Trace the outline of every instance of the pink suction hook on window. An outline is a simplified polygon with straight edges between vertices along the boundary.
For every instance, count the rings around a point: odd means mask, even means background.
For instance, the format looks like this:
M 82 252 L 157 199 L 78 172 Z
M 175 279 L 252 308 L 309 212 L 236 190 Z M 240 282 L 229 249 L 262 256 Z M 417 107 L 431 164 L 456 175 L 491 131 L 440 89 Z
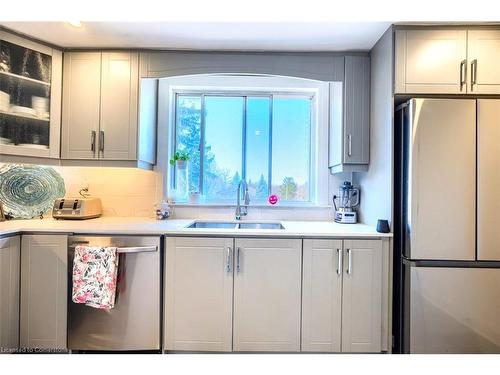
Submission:
M 279 198 L 277 195 L 273 194 L 268 197 L 268 201 L 271 205 L 275 205 L 278 202 Z

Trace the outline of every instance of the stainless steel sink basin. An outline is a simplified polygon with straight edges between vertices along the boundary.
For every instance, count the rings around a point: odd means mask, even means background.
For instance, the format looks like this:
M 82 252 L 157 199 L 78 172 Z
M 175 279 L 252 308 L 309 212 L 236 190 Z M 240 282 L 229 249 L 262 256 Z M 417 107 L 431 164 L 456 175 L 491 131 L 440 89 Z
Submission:
M 240 229 L 276 229 L 276 230 L 280 229 L 280 230 L 284 229 L 283 225 L 280 223 L 240 223 L 239 226 Z
M 213 222 L 197 221 L 186 227 L 189 228 L 197 228 L 216 229 L 236 229 L 238 225 L 238 223 L 228 222 Z
M 285 228 L 279 223 L 263 223 L 253 222 L 255 223 L 247 222 L 240 223 L 234 222 L 225 222 L 203 221 L 196 221 L 186 227 L 196 229 L 194 228 L 215 229 L 262 229 L 279 230 Z

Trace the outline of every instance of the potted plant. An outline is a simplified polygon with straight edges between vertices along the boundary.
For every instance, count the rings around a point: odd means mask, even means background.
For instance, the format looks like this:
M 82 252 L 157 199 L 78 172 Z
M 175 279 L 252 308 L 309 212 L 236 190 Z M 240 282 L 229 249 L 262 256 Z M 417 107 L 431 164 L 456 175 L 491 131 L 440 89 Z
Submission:
M 185 151 L 176 151 L 173 156 L 170 160 L 170 163 L 172 166 L 176 164 L 177 168 L 180 169 L 185 169 L 187 164 L 187 162 L 190 158 L 190 155 Z

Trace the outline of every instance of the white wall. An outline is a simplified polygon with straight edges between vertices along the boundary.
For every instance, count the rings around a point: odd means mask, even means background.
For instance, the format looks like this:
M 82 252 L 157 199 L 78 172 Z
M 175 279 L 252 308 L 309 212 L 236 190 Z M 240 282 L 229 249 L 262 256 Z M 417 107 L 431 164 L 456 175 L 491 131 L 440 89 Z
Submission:
M 373 48 L 371 52 L 371 97 L 370 120 L 370 161 L 368 173 L 360 173 L 357 177 L 362 190 L 362 197 L 360 211 L 361 219 L 365 224 L 376 225 L 378 219 L 385 219 L 392 220 L 393 174 L 393 105 L 392 82 L 393 58 L 393 31 L 390 27 Z

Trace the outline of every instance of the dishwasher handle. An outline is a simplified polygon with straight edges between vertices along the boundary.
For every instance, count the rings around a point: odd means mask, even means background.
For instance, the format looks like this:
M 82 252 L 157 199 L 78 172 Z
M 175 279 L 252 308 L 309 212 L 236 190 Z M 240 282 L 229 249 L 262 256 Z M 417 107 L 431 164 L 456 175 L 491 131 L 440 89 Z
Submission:
M 117 249 L 117 253 L 134 253 L 151 252 L 155 252 L 158 250 L 157 246 L 142 246 L 140 247 L 118 247 Z
M 117 247 L 117 253 L 121 254 L 122 253 L 134 253 L 151 252 L 155 252 L 159 249 L 158 248 L 157 246 L 141 246 L 137 247 Z M 73 244 L 70 245 L 70 248 L 74 248 L 79 245 L 86 245 L 90 243 L 87 241 L 83 241 L 81 242 L 77 242 Z

